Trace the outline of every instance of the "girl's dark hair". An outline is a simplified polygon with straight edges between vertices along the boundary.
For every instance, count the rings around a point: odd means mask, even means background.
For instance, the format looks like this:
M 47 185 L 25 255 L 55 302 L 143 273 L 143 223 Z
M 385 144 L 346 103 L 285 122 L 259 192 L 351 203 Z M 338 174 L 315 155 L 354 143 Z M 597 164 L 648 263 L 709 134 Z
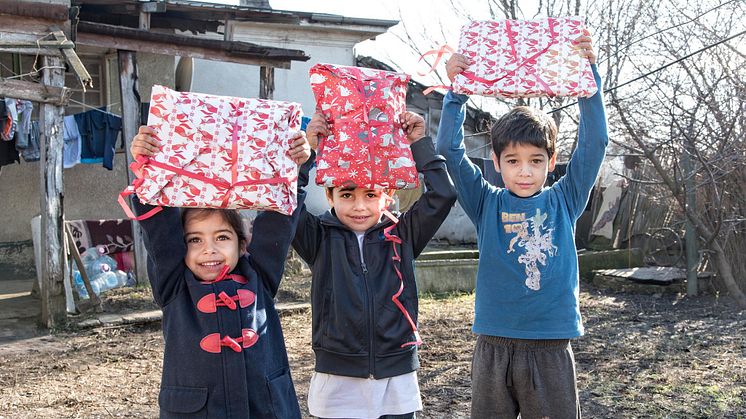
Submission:
M 554 120 L 539 110 L 531 107 L 517 106 L 497 120 L 491 128 L 491 139 L 493 150 L 499 162 L 501 152 L 510 144 L 526 144 L 535 146 L 546 150 L 549 158 L 554 155 L 557 135 L 557 127 Z
M 237 210 L 229 209 L 197 208 L 185 208 L 181 210 L 182 226 L 185 226 L 187 219 L 203 219 L 214 213 L 219 214 L 225 222 L 231 226 L 236 233 L 239 240 L 239 253 L 244 250 L 246 250 L 247 244 L 247 236 L 241 216 Z

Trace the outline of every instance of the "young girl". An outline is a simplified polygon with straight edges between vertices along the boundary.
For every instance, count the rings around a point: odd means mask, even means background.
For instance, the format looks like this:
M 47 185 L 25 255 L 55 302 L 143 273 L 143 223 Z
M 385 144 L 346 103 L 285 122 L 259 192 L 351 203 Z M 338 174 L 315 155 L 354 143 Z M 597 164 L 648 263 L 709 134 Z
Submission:
M 184 209 L 180 217 L 178 208 L 164 208 L 161 212 L 141 222 L 148 254 L 148 270 L 154 298 L 163 310 L 163 331 L 165 343 L 162 379 L 159 400 L 161 418 L 300 418 L 299 406 L 292 381 L 280 322 L 273 300 L 283 273 L 286 255 L 297 224 L 298 210 L 290 217 L 274 212 L 261 212 L 255 219 L 252 239 L 246 252 L 246 237 L 240 216 L 236 210 L 212 209 Z M 133 157 L 154 155 L 159 146 L 148 127 L 141 127 L 130 148 Z M 311 154 L 304 133 L 297 133 L 289 155 L 299 164 L 305 162 Z M 134 197 L 135 212 L 142 214 L 152 209 Z

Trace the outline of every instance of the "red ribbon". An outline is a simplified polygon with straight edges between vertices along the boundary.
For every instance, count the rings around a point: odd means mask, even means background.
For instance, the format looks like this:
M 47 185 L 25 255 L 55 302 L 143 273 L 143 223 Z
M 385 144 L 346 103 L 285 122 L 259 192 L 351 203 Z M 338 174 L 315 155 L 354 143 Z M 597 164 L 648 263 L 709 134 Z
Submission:
M 413 332 L 415 339 L 414 341 L 406 342 L 400 346 L 403 347 L 409 346 L 418 346 L 422 344 L 422 342 L 416 325 L 404 306 L 398 299 L 404 289 L 403 275 L 401 273 L 398 267 L 401 261 L 396 245 L 402 243 L 401 239 L 397 236 L 389 233 L 397 226 L 399 219 L 384 208 L 383 213 L 385 215 L 394 222 L 394 224 L 384 229 L 384 234 L 385 240 L 391 242 L 394 253 L 392 260 L 394 263 L 394 269 L 400 281 L 400 285 L 398 291 L 393 295 L 391 299 L 407 320 Z M 386 196 L 387 200 L 391 199 Z
M 221 205 L 221 209 L 226 207 L 232 190 L 237 187 L 262 184 L 288 184 L 295 180 L 295 178 L 276 176 L 271 178 L 259 179 L 253 179 L 237 182 L 238 140 L 238 126 L 234 125 L 231 148 L 231 183 L 227 182 L 220 179 L 210 178 L 200 174 L 187 171 L 181 168 L 159 162 L 144 156 L 138 156 L 135 162 L 130 164 L 130 168 L 137 177 L 132 185 L 119 194 L 118 201 L 127 216 L 131 219 L 140 221 L 151 217 L 161 211 L 162 207 L 157 207 L 142 215 L 136 216 L 128 206 L 124 199 L 127 196 L 134 194 L 144 181 L 142 170 L 143 166 L 148 165 L 170 171 L 180 175 L 202 181 L 213 185 L 219 188 L 225 189 L 225 196 Z
M 418 72 L 418 75 L 424 76 L 435 70 L 435 69 L 440 62 L 442 58 L 445 54 L 449 53 L 453 54 L 455 52 L 453 48 L 447 45 L 444 45 L 436 49 L 430 50 L 422 54 L 418 62 L 418 63 L 423 60 L 425 56 L 437 54 L 436 58 L 434 62 L 430 67 L 430 68 L 427 72 L 423 73 Z
M 472 72 L 468 71 L 461 72 L 461 75 L 470 80 L 490 85 L 503 79 L 514 75 L 518 69 L 523 67 L 528 64 L 535 64 L 535 59 L 547 52 L 553 45 L 557 43 L 557 34 L 554 29 L 555 23 L 555 19 L 548 19 L 549 30 L 551 38 L 546 47 L 526 59 L 512 70 L 499 77 L 492 79 L 486 79 L 478 76 Z M 514 33 L 511 29 L 510 20 L 505 21 L 507 35 L 513 58 L 517 58 L 517 53 L 515 49 L 515 44 Z M 529 73 L 534 76 L 538 82 L 546 89 L 550 96 L 555 96 L 548 84 L 537 75 L 535 69 Z

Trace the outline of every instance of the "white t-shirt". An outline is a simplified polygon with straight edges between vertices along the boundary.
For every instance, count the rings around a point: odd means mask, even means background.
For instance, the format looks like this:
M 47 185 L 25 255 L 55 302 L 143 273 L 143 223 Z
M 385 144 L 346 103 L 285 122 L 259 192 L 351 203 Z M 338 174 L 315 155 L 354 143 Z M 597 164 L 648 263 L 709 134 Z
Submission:
M 311 415 L 324 418 L 369 418 L 374 419 L 384 415 L 400 415 L 422 410 L 422 404 L 416 371 L 389 378 L 381 379 L 350 377 L 314 372 L 311 379 L 308 395 L 308 407 Z
M 308 405 L 310 414 L 317 417 L 330 418 L 377 418 L 384 415 L 400 415 L 422 410 L 422 404 L 416 371 L 393 377 L 382 379 L 351 377 L 315 372 L 312 377 L 308 394 Z M 361 260 L 363 260 L 362 249 L 364 234 L 356 232 L 360 249 Z

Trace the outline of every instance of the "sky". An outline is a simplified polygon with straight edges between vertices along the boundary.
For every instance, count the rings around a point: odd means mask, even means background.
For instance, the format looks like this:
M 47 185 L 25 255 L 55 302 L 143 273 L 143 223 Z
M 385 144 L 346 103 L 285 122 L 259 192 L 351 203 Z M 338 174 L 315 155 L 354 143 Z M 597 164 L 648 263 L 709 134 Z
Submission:
M 449 84 L 445 75 L 445 61 L 441 61 L 437 72 L 427 72 L 430 68 L 426 61 L 432 62 L 432 56 L 426 60 L 420 61 L 421 54 L 409 48 L 400 38 L 405 36 L 405 27 L 416 40 L 418 48 L 422 52 L 442 46 L 444 40 L 456 50 L 461 27 L 473 19 L 491 19 L 485 0 L 372 0 L 362 1 L 340 0 L 306 1 L 294 0 L 270 0 L 270 4 L 273 9 L 335 14 L 342 16 L 401 21 L 400 23 L 375 39 L 362 42 L 355 47 L 355 55 L 369 56 L 391 65 L 397 70 L 408 74 L 415 80 L 429 86 L 434 85 Z M 471 101 L 475 105 L 487 111 L 496 111 L 499 106 L 495 100 L 490 98 L 473 97 Z M 524 4 L 535 4 L 535 0 L 526 0 Z M 423 77 L 417 73 L 426 73 Z
M 404 25 L 412 33 L 417 35 L 418 46 L 422 51 L 436 48 L 442 45 L 442 40 L 447 38 L 449 46 L 456 47 L 461 26 L 470 20 L 464 15 L 460 17 L 454 13 L 454 2 L 459 10 L 468 10 L 469 15 L 475 18 L 489 18 L 489 12 L 483 0 L 370 0 L 364 1 L 336 0 L 310 1 L 290 0 L 269 0 L 274 9 L 336 14 L 351 17 L 390 20 L 398 20 L 403 22 L 373 40 L 365 41 L 356 46 L 355 51 L 358 55 L 371 56 L 394 66 L 400 70 L 410 74 L 413 78 L 426 84 L 437 84 L 438 80 L 431 75 L 423 77 L 415 73 L 427 71 L 429 67 L 423 62 L 418 62 L 420 54 L 408 49 L 397 36 L 404 36 Z

